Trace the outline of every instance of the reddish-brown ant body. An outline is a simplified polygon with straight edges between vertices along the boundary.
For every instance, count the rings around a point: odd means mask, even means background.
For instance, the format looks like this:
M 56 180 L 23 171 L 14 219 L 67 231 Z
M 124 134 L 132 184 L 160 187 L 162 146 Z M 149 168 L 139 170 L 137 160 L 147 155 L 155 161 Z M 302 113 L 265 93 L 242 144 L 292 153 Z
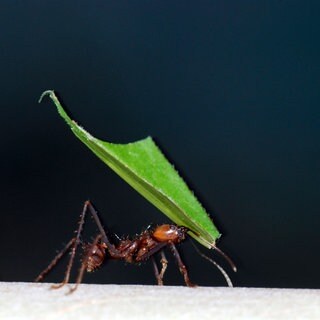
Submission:
M 182 226 L 178 226 L 171 224 L 163 224 L 153 228 L 149 228 L 133 239 L 119 239 L 117 244 L 111 243 L 104 229 L 96 211 L 90 201 L 86 201 L 83 207 L 78 229 L 76 231 L 76 236 L 69 241 L 63 250 L 58 253 L 45 270 L 44 269 L 35 280 L 37 282 L 44 280 L 43 279 L 66 253 L 70 250 L 70 258 L 67 267 L 64 279 L 60 284 L 54 285 L 51 288 L 60 288 L 69 282 L 70 275 L 78 246 L 81 242 L 80 238 L 85 220 L 86 213 L 90 212 L 99 230 L 99 234 L 97 235 L 92 243 L 83 244 L 84 254 L 76 281 L 75 285 L 70 289 L 70 293 L 74 291 L 82 281 L 85 272 L 92 272 L 101 266 L 108 252 L 111 259 L 116 259 L 123 260 L 128 263 L 141 263 L 151 258 L 158 285 L 163 285 L 163 278 L 168 263 L 163 251 L 164 247 L 168 246 L 177 262 L 180 271 L 187 286 L 194 287 L 195 285 L 190 281 L 187 269 L 180 256 L 176 246 L 186 238 L 188 229 Z M 160 273 L 154 258 L 154 254 L 159 252 L 161 255 L 161 268 Z M 230 280 L 222 268 L 215 262 L 205 256 L 208 259 L 218 267 L 225 277 L 229 286 L 232 285 Z M 231 264 L 235 268 L 231 260 L 218 250 Z

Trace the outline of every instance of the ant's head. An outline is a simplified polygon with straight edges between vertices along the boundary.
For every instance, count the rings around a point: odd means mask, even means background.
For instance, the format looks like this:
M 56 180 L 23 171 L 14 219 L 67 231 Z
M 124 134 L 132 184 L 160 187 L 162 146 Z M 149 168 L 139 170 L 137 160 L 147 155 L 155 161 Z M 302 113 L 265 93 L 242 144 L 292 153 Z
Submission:
M 167 224 L 162 224 L 164 225 L 157 226 L 154 230 L 152 235 L 157 241 L 162 242 L 167 242 L 178 243 L 184 240 L 186 236 L 186 234 L 188 230 L 186 227 L 180 227 L 175 225 Z

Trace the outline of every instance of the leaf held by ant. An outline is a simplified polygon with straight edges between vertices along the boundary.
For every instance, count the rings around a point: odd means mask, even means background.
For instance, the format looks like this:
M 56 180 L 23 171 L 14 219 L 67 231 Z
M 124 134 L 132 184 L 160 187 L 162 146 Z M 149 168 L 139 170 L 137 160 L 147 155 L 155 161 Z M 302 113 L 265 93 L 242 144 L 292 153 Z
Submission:
M 188 232 L 192 237 L 207 248 L 215 248 L 216 240 L 220 237 L 220 233 L 203 207 L 172 165 L 169 162 L 154 142 L 152 138 L 148 137 L 139 141 L 126 144 L 116 144 L 103 141 L 94 137 L 68 116 L 55 94 L 53 90 L 47 90 L 41 96 L 39 103 L 44 96 L 48 95 L 52 100 L 56 106 L 59 113 L 69 126 L 74 134 L 95 154 L 107 165 L 137 191 L 166 215 L 177 225 L 186 227 L 189 231 Z

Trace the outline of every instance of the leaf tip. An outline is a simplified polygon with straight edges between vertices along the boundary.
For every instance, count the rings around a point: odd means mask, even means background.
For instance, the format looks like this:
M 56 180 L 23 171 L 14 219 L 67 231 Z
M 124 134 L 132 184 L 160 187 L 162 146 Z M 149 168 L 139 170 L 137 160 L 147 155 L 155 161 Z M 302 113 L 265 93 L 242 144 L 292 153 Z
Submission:
M 41 103 L 44 97 L 48 95 L 49 96 L 50 96 L 54 95 L 54 91 L 52 90 L 47 90 L 43 92 L 40 97 L 38 101 L 38 103 Z

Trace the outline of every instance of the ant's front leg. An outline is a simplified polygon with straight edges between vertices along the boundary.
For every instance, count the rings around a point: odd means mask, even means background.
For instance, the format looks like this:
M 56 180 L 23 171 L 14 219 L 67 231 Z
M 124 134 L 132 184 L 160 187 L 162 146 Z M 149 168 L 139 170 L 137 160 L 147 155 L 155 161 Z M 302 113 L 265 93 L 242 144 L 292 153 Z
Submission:
M 169 243 L 170 250 L 171 250 L 178 264 L 179 269 L 184 278 L 184 280 L 187 286 L 190 287 L 196 287 L 196 285 L 191 282 L 189 278 L 187 269 L 182 260 L 178 251 L 176 247 L 173 243 Z

